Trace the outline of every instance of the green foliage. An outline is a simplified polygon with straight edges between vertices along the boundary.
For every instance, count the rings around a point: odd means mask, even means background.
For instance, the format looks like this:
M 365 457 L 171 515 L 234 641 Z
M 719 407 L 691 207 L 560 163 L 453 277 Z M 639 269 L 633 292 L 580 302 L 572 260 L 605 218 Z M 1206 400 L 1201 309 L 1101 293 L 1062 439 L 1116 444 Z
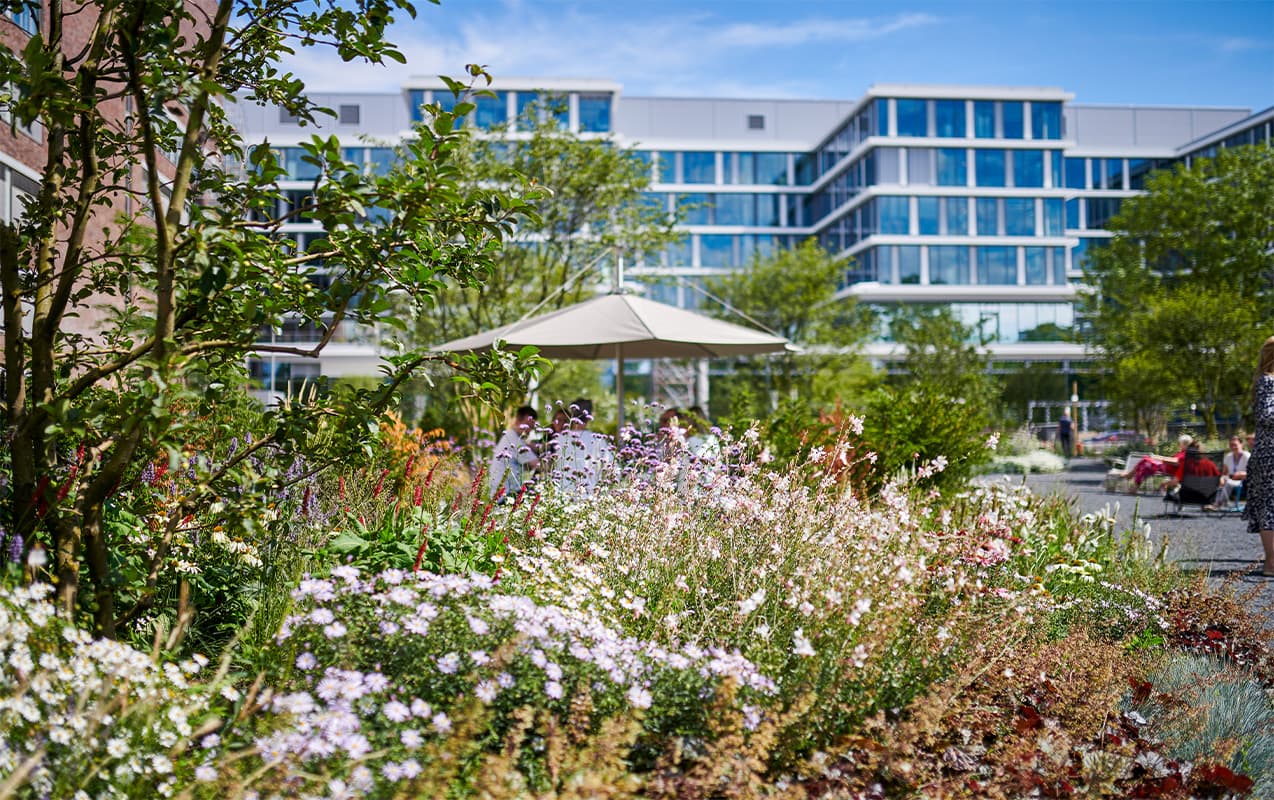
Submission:
M 779 249 L 767 256 L 757 256 L 750 265 L 738 271 L 709 280 L 707 289 L 729 306 L 710 309 L 715 316 L 742 324 L 756 324 L 787 338 L 805 352 L 736 360 L 732 382 L 763 386 L 777 398 L 801 397 L 815 408 L 829 408 L 869 379 L 860 360 L 849 351 L 868 334 L 868 320 L 852 300 L 836 300 L 835 292 L 846 267 L 812 239 L 792 249 Z M 762 416 L 772 408 L 766 395 L 756 399 L 765 401 L 759 408 L 754 401 L 747 416 Z M 728 408 L 737 417 L 733 402 L 727 399 L 721 410 Z
M 948 309 L 918 307 L 898 310 L 891 323 L 892 339 L 904 346 L 903 373 L 892 377 L 887 385 L 872 392 L 865 401 L 864 437 L 866 445 L 877 454 L 876 472 L 883 478 L 890 478 L 902 471 L 913 472 L 941 458 L 944 468 L 931 474 L 933 482 L 952 487 L 964 482 L 991 454 L 985 442 L 995 417 L 997 385 L 987 370 L 987 361 L 969 341 L 970 332 L 956 320 Z
M 447 281 L 470 286 L 486 278 L 505 238 L 519 225 L 537 222 L 532 190 L 467 183 L 463 113 L 432 108 L 389 172 L 373 175 L 345 159 L 336 137 L 314 137 L 298 144 L 316 173 L 310 206 L 298 210 L 326 233 L 305 254 L 277 235 L 278 184 L 287 171 L 269 145 L 246 146 L 230 122 L 235 103 L 280 105 L 306 122 L 329 112 L 312 104 L 300 82 L 276 66 L 293 47 L 332 46 L 345 60 L 403 60 L 384 35 L 396 15 L 415 13 L 407 0 L 360 0 L 347 4 L 297 4 L 280 0 L 222 1 L 204 18 L 195 5 L 101 0 L 88 10 L 52 6 L 44 25 L 50 37 L 34 36 L 22 54 L 0 49 L 0 72 L 16 86 L 15 117 L 42 124 L 48 156 L 40 172 L 41 191 L 16 223 L 0 225 L 0 280 L 4 299 L 5 427 L 14 443 L 0 457 L 9 488 L 0 521 L 29 547 L 38 541 L 47 548 L 64 607 L 93 614 L 97 631 L 112 637 L 141 618 L 131 606 L 159 601 L 163 577 L 134 597 L 138 576 L 168 572 L 166 535 L 221 503 L 227 516 L 255 526 L 286 479 L 283 468 L 256 471 L 254 458 L 285 466 L 304 451 L 311 472 L 365 458 L 373 447 L 378 419 L 416 368 L 439 357 L 421 349 L 397 348 L 377 386 L 339 386 L 261 415 L 254 444 L 233 458 L 197 460 L 188 490 L 174 498 L 137 546 L 144 563 L 121 557 L 121 526 L 105 524 L 109 497 L 135 480 L 150 459 L 180 460 L 199 428 L 192 410 L 209 403 L 238 403 L 247 384 L 244 365 L 251 354 L 316 357 L 346 325 L 404 328 L 396 309 L 428 307 Z M 460 394 L 490 401 L 537 363 L 532 354 L 505 354 L 465 364 L 474 374 Z M 255 344 L 261 330 L 296 318 L 320 325 L 327 335 L 313 349 Z M 115 308 L 96 330 L 86 335 L 75 318 L 97 304 Z M 72 61 L 65 56 L 61 33 L 84 29 L 88 39 Z M 143 111 L 124 127 L 115 115 L 122 95 Z M 85 29 L 77 17 L 92 12 L 98 24 Z M 471 80 L 490 79 L 474 67 Z
M 1103 388 L 1148 436 L 1161 435 L 1167 407 L 1197 403 L 1210 435 L 1216 435 L 1216 415 L 1247 411 L 1245 397 L 1258 347 L 1274 321 L 1274 231 L 1268 223 L 1274 213 L 1274 149 L 1263 145 L 1224 149 L 1213 159 L 1198 159 L 1192 167 L 1158 172 L 1149 179 L 1147 194 L 1125 200 L 1120 211 L 1107 226 L 1116 235 L 1107 246 L 1092 250 L 1086 268 L 1094 291 L 1081 304 L 1088 322 L 1086 339 L 1110 370 Z

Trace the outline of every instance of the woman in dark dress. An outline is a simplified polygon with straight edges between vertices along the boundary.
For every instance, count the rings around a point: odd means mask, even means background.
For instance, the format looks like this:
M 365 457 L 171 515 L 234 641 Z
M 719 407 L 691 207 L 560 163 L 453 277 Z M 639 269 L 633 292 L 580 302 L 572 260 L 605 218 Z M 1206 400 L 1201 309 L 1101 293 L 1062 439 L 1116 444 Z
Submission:
M 1247 487 L 1248 501 L 1242 516 L 1247 520 L 1249 532 L 1260 534 L 1264 553 L 1264 561 L 1261 574 L 1267 577 L 1274 577 L 1274 335 L 1266 340 L 1260 351 L 1259 364 L 1253 387 L 1253 409 L 1256 423 L 1254 444 L 1249 461 Z

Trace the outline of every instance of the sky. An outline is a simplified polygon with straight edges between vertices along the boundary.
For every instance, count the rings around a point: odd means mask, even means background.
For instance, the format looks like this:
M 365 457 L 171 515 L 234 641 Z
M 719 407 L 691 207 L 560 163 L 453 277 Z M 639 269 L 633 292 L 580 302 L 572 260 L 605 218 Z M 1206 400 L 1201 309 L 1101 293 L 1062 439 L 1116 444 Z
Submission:
M 390 37 L 408 58 L 405 66 L 352 65 L 313 50 L 299 52 L 287 65 L 314 91 L 397 91 L 409 75 L 463 75 L 466 63 L 484 64 L 494 76 L 602 78 L 619 82 L 625 95 L 645 96 L 856 99 L 875 83 L 926 83 L 1060 87 L 1073 93 L 1078 103 L 1231 106 L 1260 110 L 1274 105 L 1274 0 L 1215 0 L 1184 2 L 1165 0 L 947 0 L 938 3 L 883 0 L 442 0 L 439 6 L 416 0 L 417 19 L 398 22 Z

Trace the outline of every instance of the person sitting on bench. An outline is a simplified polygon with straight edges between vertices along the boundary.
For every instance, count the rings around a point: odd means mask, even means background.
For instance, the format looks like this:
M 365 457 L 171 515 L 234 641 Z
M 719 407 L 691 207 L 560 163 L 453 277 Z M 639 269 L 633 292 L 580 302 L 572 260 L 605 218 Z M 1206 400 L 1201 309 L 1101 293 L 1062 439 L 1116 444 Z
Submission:
M 1183 435 L 1179 437 L 1180 449 L 1174 457 L 1168 457 L 1151 454 L 1139 460 L 1120 476 L 1126 479 L 1131 478 L 1133 486 L 1129 493 L 1136 494 L 1140 491 L 1141 484 L 1150 477 L 1157 475 L 1173 475 L 1184 456 L 1185 450 L 1193 438 L 1188 435 Z
M 1217 477 L 1221 474 L 1216 464 L 1202 454 L 1200 444 L 1192 439 L 1186 447 L 1180 459 L 1173 477 L 1164 483 L 1165 495 L 1172 497 L 1186 475 L 1208 477 Z
M 1244 449 L 1241 437 L 1237 434 L 1230 437 L 1229 442 L 1229 451 L 1223 456 L 1221 469 L 1222 479 L 1214 502 L 1204 510 L 1218 510 L 1230 506 L 1235 492 L 1241 487 L 1247 475 L 1247 467 L 1250 453 Z

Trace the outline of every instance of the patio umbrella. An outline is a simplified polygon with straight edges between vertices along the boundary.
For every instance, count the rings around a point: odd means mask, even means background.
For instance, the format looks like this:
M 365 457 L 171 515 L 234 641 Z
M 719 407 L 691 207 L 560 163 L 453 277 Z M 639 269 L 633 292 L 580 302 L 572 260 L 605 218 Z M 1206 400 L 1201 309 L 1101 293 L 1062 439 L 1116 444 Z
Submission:
M 558 310 L 434 347 L 435 352 L 478 352 L 489 350 L 498 340 L 511 348 L 534 345 L 544 357 L 564 359 L 616 359 L 619 424 L 623 424 L 623 359 L 668 358 L 717 358 L 780 352 L 790 349 L 787 339 L 633 295 L 610 293 Z

